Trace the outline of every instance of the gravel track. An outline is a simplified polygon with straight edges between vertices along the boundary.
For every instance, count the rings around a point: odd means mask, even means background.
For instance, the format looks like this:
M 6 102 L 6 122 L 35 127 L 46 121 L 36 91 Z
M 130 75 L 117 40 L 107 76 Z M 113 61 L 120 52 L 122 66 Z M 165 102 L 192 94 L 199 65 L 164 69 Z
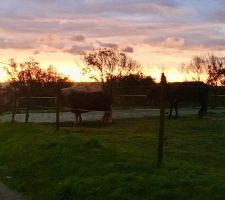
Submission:
M 113 119 L 118 119 L 135 118 L 150 117 L 159 116 L 159 109 L 125 109 L 121 110 L 115 109 L 117 110 L 113 110 Z M 29 122 L 39 123 L 50 122 L 55 122 L 56 117 L 56 113 L 30 113 L 29 116 Z M 103 112 L 99 112 L 93 111 L 94 112 L 84 113 L 82 115 L 83 120 L 86 121 L 101 120 L 102 116 L 103 116 Z M 74 121 L 75 118 L 73 113 L 69 112 L 60 112 L 60 120 L 61 122 L 66 121 Z M 179 116 L 193 115 L 198 113 L 198 109 L 185 108 L 181 108 L 180 110 L 179 108 Z M 11 119 L 12 114 L 4 114 L 0 116 L 0 120 L 4 122 L 10 121 Z M 15 119 L 16 121 L 20 122 L 24 122 L 25 120 L 25 114 L 16 114 Z M 221 109 L 209 109 L 208 111 L 212 113 L 224 113 L 225 109 Z
M 15 191 L 10 189 L 1 183 L 0 184 L 0 200 L 23 200 L 24 198 L 23 199 L 22 195 Z

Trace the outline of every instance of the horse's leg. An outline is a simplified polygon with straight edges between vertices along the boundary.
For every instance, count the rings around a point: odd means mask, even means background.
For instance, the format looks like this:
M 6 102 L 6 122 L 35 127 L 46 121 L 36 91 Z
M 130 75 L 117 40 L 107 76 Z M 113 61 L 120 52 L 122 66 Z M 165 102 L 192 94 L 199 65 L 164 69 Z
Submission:
M 75 112 L 75 117 L 76 119 L 75 124 L 78 125 L 79 123 L 79 116 L 78 112 Z
M 102 119 L 103 123 L 107 123 L 107 115 L 105 111 Z
M 175 115 L 174 119 L 177 119 L 178 117 L 178 102 L 176 100 L 174 103 L 175 113 Z
M 108 114 L 108 123 L 112 123 L 112 110 L 110 110 Z
M 201 119 L 207 112 L 207 106 L 203 105 L 201 105 L 201 107 L 198 113 L 199 118 Z
M 198 113 L 199 118 L 200 120 L 203 116 L 203 108 L 202 105 Z
M 169 117 L 170 120 L 172 116 L 173 103 L 171 102 L 169 102 L 170 106 Z
M 206 102 L 202 102 L 204 103 L 201 103 L 201 107 L 198 113 L 199 118 L 201 118 L 205 115 L 207 114 L 207 109 L 208 107 Z
M 78 114 L 79 122 L 79 126 L 82 122 L 82 119 L 81 112 L 79 112 Z
M 207 113 L 207 111 L 208 107 L 207 102 L 203 102 L 202 106 L 203 114 L 204 115 L 208 114 Z
M 109 111 L 105 111 L 103 118 L 102 117 L 103 123 L 112 123 L 112 111 L 111 110 Z
M 205 103 L 204 108 L 204 114 L 207 114 L 208 109 L 208 105 L 209 104 Z
M 109 111 L 107 111 L 107 123 L 112 123 L 112 108 L 111 106 Z

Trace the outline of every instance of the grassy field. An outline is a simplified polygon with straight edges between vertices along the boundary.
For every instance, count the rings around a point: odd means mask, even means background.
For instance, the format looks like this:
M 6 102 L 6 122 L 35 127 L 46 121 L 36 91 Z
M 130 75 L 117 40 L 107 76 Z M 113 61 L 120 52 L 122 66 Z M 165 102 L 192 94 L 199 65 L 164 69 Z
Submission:
M 168 138 L 165 145 L 165 154 L 163 166 L 159 167 L 156 162 L 158 123 L 158 118 L 117 120 L 111 126 L 105 126 L 98 122 L 87 122 L 79 127 L 67 127 L 61 128 L 60 132 L 55 132 L 54 127 L 32 124 L 22 124 L 0 123 L 0 178 L 2 182 L 22 193 L 29 199 L 36 200 L 108 199 L 117 200 L 134 200 L 138 199 L 149 200 L 180 199 L 210 200 L 225 199 L 225 119 L 218 115 L 199 120 L 196 116 L 184 117 L 178 120 L 165 121 Z

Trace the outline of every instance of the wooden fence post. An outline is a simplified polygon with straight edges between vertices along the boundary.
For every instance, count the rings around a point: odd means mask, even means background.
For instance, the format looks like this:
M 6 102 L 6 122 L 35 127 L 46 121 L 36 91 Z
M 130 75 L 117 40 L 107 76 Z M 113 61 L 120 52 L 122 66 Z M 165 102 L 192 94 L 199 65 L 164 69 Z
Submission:
M 59 131 L 59 117 L 60 103 L 60 94 L 58 90 L 56 97 L 56 131 Z
M 29 99 L 28 97 L 25 98 L 26 104 L 26 112 L 25 123 L 28 123 L 29 113 L 29 101 L 28 103 Z
M 166 86 L 167 82 L 164 74 L 163 72 L 161 76 L 160 89 L 160 122 L 159 129 L 158 146 L 158 164 L 161 164 L 163 159 L 163 146 L 164 140 L 165 122 L 165 106 L 166 100 L 165 102 L 166 96 Z
M 15 119 L 15 117 L 17 106 L 17 98 L 15 98 L 13 104 L 13 109 L 11 121 L 13 123 Z

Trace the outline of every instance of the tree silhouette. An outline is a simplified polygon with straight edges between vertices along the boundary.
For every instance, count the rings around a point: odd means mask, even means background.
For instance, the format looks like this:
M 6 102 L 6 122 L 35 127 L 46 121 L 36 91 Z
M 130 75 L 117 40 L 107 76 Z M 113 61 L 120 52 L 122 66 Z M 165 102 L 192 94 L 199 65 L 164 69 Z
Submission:
M 206 74 L 207 76 L 208 71 L 205 58 L 198 56 L 194 56 L 190 62 L 191 63 L 185 64 L 184 63 L 181 67 L 181 71 L 188 74 L 192 79 L 192 80 L 197 81 L 204 81 L 205 79 Z
M 208 70 L 208 76 L 207 83 L 211 85 L 225 85 L 225 59 L 223 58 L 217 57 L 213 55 L 210 55 L 206 61 Z
M 45 70 L 41 68 L 39 63 L 32 59 L 29 61 L 21 63 L 20 64 L 16 63 L 14 59 L 10 59 L 10 65 L 4 68 L 7 73 L 9 76 L 9 86 L 8 90 L 18 94 L 20 96 L 28 96 L 35 95 L 33 96 L 44 95 L 51 95 L 55 94 L 57 90 L 63 87 L 67 87 L 71 85 L 71 81 L 66 77 L 56 71 L 56 69 L 51 66 L 50 66 Z
M 91 79 L 101 83 L 103 87 L 106 86 L 106 87 L 111 85 L 110 84 L 116 79 L 131 74 L 136 74 L 140 72 L 141 66 L 135 61 L 130 58 L 124 53 L 117 50 L 106 48 L 101 48 L 97 49 L 94 49 L 85 53 L 83 58 L 85 62 L 86 66 L 83 70 L 84 74 L 89 74 Z
M 185 64 L 181 67 L 181 71 L 187 73 L 191 76 L 193 80 L 200 81 L 205 81 L 210 85 L 225 85 L 225 58 L 215 56 L 212 54 L 208 54 L 208 56 L 196 56 L 192 58 L 191 62 L 185 65 Z

